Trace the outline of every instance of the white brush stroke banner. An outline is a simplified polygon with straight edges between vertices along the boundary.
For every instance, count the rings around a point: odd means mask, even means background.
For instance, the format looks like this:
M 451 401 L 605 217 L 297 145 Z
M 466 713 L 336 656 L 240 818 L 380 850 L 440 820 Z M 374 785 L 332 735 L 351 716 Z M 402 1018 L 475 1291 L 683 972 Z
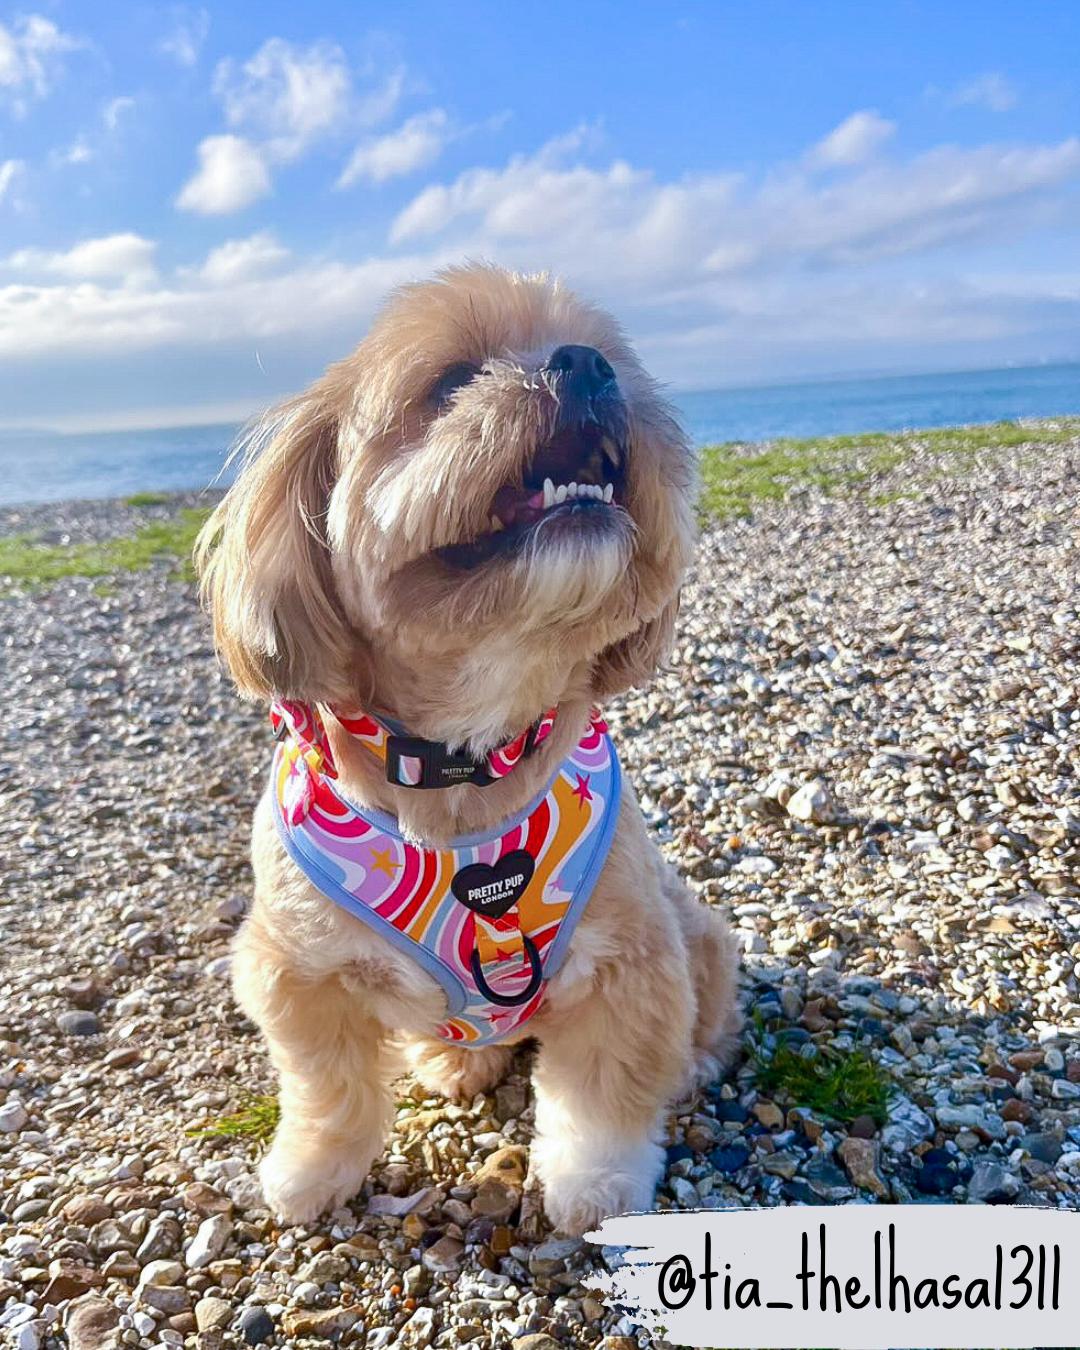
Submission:
M 1004 1206 L 850 1205 L 749 1210 L 716 1210 L 628 1215 L 608 1220 L 588 1240 L 625 1250 L 623 1263 L 599 1280 L 605 1302 L 674 1345 L 703 1348 L 827 1347 L 831 1350 L 887 1350 L 891 1347 L 1077 1347 L 1080 1343 L 1080 1212 Z

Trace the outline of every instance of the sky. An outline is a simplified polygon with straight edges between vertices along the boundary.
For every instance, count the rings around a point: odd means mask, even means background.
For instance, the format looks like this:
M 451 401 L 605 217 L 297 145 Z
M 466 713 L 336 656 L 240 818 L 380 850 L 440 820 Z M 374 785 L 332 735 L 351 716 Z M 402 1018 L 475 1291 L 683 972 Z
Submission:
M 620 316 L 652 371 L 676 390 L 864 373 L 930 371 L 1080 359 L 1080 3 L 1000 0 L 703 3 L 415 3 L 376 6 L 348 0 L 198 6 L 0 0 L 0 426 L 79 428 L 190 424 L 242 418 L 306 383 L 357 342 L 390 287 L 469 257 L 557 273 Z

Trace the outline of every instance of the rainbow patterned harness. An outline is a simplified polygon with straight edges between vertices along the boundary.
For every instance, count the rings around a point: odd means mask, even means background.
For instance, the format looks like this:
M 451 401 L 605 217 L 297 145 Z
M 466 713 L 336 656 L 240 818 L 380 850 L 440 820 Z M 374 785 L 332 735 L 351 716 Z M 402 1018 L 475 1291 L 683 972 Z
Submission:
M 596 713 L 577 746 L 558 767 L 545 790 L 519 814 L 495 830 L 459 838 L 440 848 L 424 849 L 403 838 L 393 817 L 347 800 L 333 784 L 337 774 L 318 708 L 280 699 L 271 708 L 271 719 L 280 740 L 271 772 L 276 825 L 287 853 L 316 888 L 418 962 L 446 991 L 448 1018 L 434 1029 L 441 1038 L 473 1048 L 499 1041 L 524 1024 L 541 1007 L 546 987 L 566 957 L 570 939 L 607 856 L 619 809 L 620 767 L 605 724 Z M 354 738 L 385 762 L 387 733 L 382 723 L 365 714 L 334 712 L 334 716 Z M 486 768 L 496 778 L 510 772 L 524 751 L 525 735 L 489 755 Z M 554 716 L 551 711 L 532 730 L 532 746 L 547 738 Z

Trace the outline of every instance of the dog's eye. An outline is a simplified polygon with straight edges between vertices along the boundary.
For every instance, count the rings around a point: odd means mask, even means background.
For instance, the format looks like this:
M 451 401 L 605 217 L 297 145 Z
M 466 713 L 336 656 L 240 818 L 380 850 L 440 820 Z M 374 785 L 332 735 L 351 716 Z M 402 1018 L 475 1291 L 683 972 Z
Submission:
M 432 388 L 430 395 L 431 402 L 441 410 L 456 392 L 469 383 L 479 372 L 479 368 L 474 364 L 466 362 L 454 363 L 442 373 Z

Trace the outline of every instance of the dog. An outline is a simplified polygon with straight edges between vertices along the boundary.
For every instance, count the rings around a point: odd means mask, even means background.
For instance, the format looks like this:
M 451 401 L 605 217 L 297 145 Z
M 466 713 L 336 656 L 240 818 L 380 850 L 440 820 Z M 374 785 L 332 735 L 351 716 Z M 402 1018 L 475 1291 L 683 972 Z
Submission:
M 397 290 L 354 352 L 250 432 L 240 473 L 201 533 L 196 560 L 219 651 L 243 696 L 276 704 L 284 761 L 256 811 L 253 828 L 254 904 L 234 943 L 233 980 L 238 1003 L 262 1031 L 280 1080 L 280 1124 L 259 1171 L 266 1200 L 284 1219 L 303 1223 L 357 1194 L 383 1146 L 393 1112 L 390 1083 L 406 1066 L 426 1090 L 464 1101 L 499 1082 L 519 1041 L 535 1039 L 535 1129 L 530 1165 L 554 1228 L 579 1235 L 613 1214 L 650 1208 L 664 1162 L 665 1107 L 698 1084 L 715 1080 L 734 1053 L 739 1028 L 734 940 L 721 916 L 694 899 L 652 844 L 632 790 L 623 784 L 594 707 L 649 679 L 670 648 L 681 580 L 694 548 L 695 462 L 683 433 L 614 320 L 549 277 L 468 264 Z M 454 840 L 499 839 L 504 822 L 534 818 L 559 773 L 585 752 L 607 756 L 606 847 L 556 968 L 537 959 L 528 1020 L 507 1013 L 507 1034 L 467 1041 L 481 1022 L 450 1018 L 444 974 L 341 893 L 313 883 L 296 835 L 319 802 L 392 843 L 363 857 L 395 880 L 410 858 L 461 861 Z M 516 917 L 543 866 L 517 848 L 507 867 L 483 864 L 454 921 L 500 965 L 504 940 L 521 961 L 539 950 Z M 582 808 L 596 805 L 579 773 L 566 775 Z M 433 781 L 409 781 L 405 766 Z

